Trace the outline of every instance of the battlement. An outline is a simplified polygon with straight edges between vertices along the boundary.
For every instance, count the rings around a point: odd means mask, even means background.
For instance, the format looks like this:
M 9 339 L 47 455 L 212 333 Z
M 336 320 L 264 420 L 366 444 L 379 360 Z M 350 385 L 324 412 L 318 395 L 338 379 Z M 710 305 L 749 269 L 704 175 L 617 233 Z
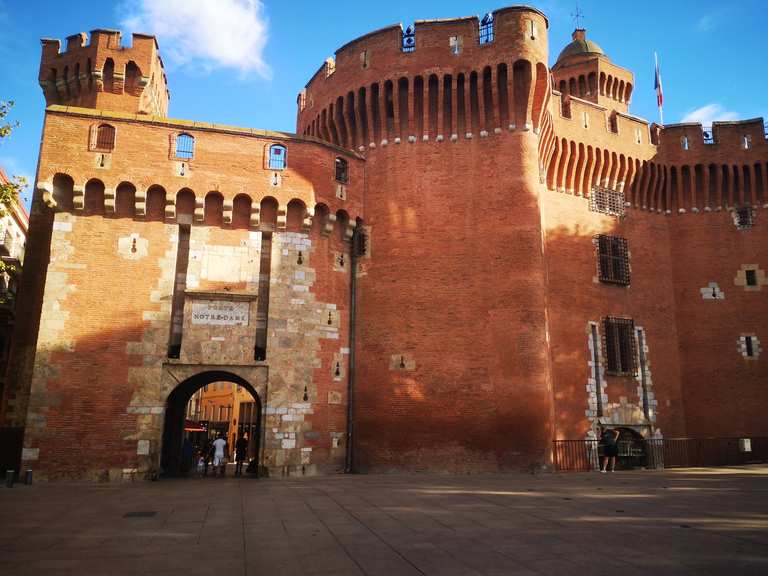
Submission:
M 583 99 L 569 95 L 564 95 L 559 91 L 553 89 L 553 113 L 559 109 L 558 116 L 562 121 L 580 125 L 582 129 L 590 131 L 590 138 L 600 134 L 611 135 L 614 139 L 619 138 L 629 143 L 646 145 L 650 144 L 655 146 L 657 140 L 648 120 L 626 113 L 622 112 L 590 100 Z
M 84 32 L 66 37 L 66 48 L 62 53 L 59 39 L 41 39 L 42 49 L 39 82 L 45 96 L 47 106 L 57 104 L 163 116 L 167 114 L 169 95 L 166 76 L 155 36 L 133 33 L 131 46 L 123 46 L 121 31 L 109 29 L 95 29 L 90 32 L 90 37 Z
M 705 156 L 722 154 L 723 150 L 729 153 L 745 153 L 756 149 L 768 151 L 768 131 L 762 117 L 744 120 L 732 121 L 716 121 L 710 126 L 704 126 L 700 123 L 684 123 L 670 124 L 663 127 L 660 133 L 660 145 L 663 151 L 674 156 L 689 156 L 693 154 L 700 154 Z
M 548 85 L 547 58 L 547 18 L 537 9 L 525 6 L 511 6 L 494 11 L 481 19 L 476 16 L 435 20 L 419 20 L 405 29 L 400 24 L 382 28 L 346 43 L 317 70 L 298 97 L 297 131 L 357 150 L 395 143 L 479 137 L 509 129 L 536 129 L 540 121 Z

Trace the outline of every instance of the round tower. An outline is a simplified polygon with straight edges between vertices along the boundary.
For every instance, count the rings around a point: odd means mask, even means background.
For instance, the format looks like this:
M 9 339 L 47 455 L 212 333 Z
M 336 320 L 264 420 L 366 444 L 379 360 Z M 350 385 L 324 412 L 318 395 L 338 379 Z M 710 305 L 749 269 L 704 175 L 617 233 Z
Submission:
M 483 17 L 417 21 L 412 27 L 390 26 L 349 42 L 321 67 L 299 96 L 298 131 L 366 154 L 365 223 L 369 241 L 366 256 L 359 262 L 356 433 L 357 465 L 363 469 L 492 470 L 548 464 L 552 407 L 549 374 L 539 200 L 539 143 L 551 125 L 546 103 L 550 92 L 547 59 L 547 18 L 531 7 L 512 6 Z

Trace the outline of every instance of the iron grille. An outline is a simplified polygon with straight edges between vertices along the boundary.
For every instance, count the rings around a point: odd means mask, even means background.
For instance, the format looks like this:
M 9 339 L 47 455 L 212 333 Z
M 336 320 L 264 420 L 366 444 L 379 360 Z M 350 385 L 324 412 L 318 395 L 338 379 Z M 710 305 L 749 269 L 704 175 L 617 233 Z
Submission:
M 270 148 L 268 165 L 269 169 L 277 170 L 281 170 L 285 169 L 286 165 L 286 147 L 279 145 L 274 145 Z
M 600 282 L 613 283 L 628 286 L 630 282 L 630 273 L 628 255 L 628 243 L 626 239 L 619 237 L 606 235 L 597 235 L 599 275 Z
M 176 157 L 184 159 L 192 159 L 194 155 L 194 137 L 187 134 L 179 134 L 176 139 Z
M 591 192 L 589 206 L 590 210 L 594 212 L 598 212 L 623 218 L 625 213 L 625 198 L 623 192 L 600 186 L 593 186 Z
M 633 375 L 635 371 L 635 358 L 636 348 L 634 334 L 634 323 L 632 319 L 613 317 L 605 317 L 603 321 L 604 331 L 604 347 L 607 372 L 613 375 Z
M 97 131 L 96 144 L 96 149 L 102 151 L 111 151 L 114 149 L 115 139 L 115 129 L 113 126 L 106 124 L 98 125 Z
M 415 51 L 416 44 L 415 37 L 415 29 L 413 25 L 409 25 L 404 32 L 402 38 L 402 52 L 410 53 Z
M 494 25 L 493 16 L 491 13 L 487 13 L 482 19 L 480 23 L 479 30 L 479 43 L 482 44 L 492 43 L 494 40 Z
M 348 163 L 345 159 L 337 157 L 335 161 L 335 178 L 338 182 L 343 183 L 348 183 L 349 174 L 348 167 Z
M 735 219 L 736 225 L 738 229 L 743 229 L 752 228 L 754 221 L 754 214 L 752 209 L 748 207 L 743 207 L 735 210 Z

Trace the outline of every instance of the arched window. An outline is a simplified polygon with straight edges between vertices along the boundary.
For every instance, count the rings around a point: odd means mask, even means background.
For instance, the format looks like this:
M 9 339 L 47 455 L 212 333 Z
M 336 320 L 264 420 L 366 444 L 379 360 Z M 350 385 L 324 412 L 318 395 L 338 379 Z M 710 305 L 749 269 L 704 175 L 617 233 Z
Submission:
M 269 150 L 268 168 L 274 170 L 281 170 L 285 169 L 287 164 L 286 157 L 287 150 L 285 146 L 279 145 L 272 145 Z
M 96 150 L 109 152 L 114 149 L 115 141 L 115 128 L 108 124 L 102 124 L 97 127 L 95 145 Z
M 192 159 L 194 155 L 194 145 L 195 141 L 194 137 L 185 133 L 177 135 L 176 140 L 175 154 L 176 158 L 187 159 Z
M 337 182 L 344 183 L 348 183 L 349 178 L 349 174 L 348 161 L 342 158 L 338 157 L 335 160 L 335 178 Z

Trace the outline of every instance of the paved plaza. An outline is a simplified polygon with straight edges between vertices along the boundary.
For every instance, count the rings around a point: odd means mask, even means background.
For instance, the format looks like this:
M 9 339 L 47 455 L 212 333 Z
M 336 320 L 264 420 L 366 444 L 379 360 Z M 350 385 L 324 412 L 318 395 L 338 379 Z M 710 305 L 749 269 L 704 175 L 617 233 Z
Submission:
M 443 476 L 425 475 L 366 475 L 289 479 L 213 478 L 115 484 L 41 484 L 0 489 L 0 575 L 120 574 L 317 575 L 468 575 L 607 574 L 624 576 L 657 574 L 768 574 L 768 467 L 576 474 Z

